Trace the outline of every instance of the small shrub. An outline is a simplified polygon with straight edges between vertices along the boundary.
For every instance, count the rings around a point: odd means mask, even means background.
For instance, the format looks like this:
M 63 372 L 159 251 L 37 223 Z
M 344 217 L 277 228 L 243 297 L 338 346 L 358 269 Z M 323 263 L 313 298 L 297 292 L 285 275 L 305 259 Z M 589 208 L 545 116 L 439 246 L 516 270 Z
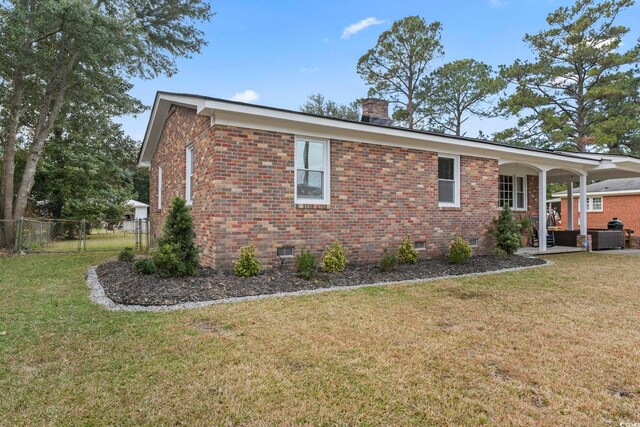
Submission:
M 134 254 L 132 248 L 128 247 L 126 247 L 119 253 L 118 258 L 118 260 L 122 262 L 132 262 L 134 259 Z
M 154 263 L 152 259 L 148 258 L 144 258 L 136 261 L 133 266 L 134 272 L 137 274 L 148 275 L 152 274 L 156 272 L 156 268 Z
M 398 258 L 396 254 L 392 252 L 389 252 L 385 247 L 383 255 L 380 262 L 380 268 L 382 272 L 387 272 L 391 271 L 395 268 L 398 263 Z
M 255 276 L 259 274 L 261 270 L 261 262 L 257 259 L 256 252 L 256 247 L 252 245 L 240 248 L 240 253 L 234 267 L 235 274 L 241 277 L 248 277 Z
M 308 280 L 312 279 L 316 273 L 318 269 L 318 262 L 315 256 L 308 250 L 303 250 L 295 257 L 296 269 L 296 273 L 298 277 Z
M 499 248 L 507 254 L 512 254 L 516 252 L 520 246 L 520 233 L 521 225 L 514 220 L 513 214 L 511 208 L 507 205 L 505 205 L 498 218 L 494 218 L 492 222 L 493 228 L 493 234 L 496 240 L 496 247 Z
M 459 236 L 456 236 L 452 243 L 451 243 L 449 252 L 447 258 L 450 264 L 458 264 L 462 263 L 466 261 L 471 257 L 472 251 L 470 244 L 466 240 Z
M 179 245 L 175 244 L 164 244 L 152 252 L 152 259 L 158 273 L 163 276 L 168 277 L 180 277 L 195 274 L 195 272 L 188 269 L 190 265 L 183 262 L 179 256 Z
M 195 244 L 195 231 L 193 223 L 193 219 L 183 199 L 176 197 L 173 201 L 166 220 L 163 230 L 163 235 L 158 241 L 158 249 L 152 253 L 154 263 L 159 273 L 164 276 L 173 277 L 192 275 L 196 273 L 199 261 L 199 250 Z
M 407 236 L 402 242 L 399 248 L 398 255 L 398 262 L 402 264 L 415 264 L 417 261 L 418 253 L 414 246 L 411 236 Z
M 322 269 L 326 272 L 340 272 L 344 271 L 346 263 L 346 258 L 344 248 L 340 245 L 338 241 L 334 241 L 331 248 L 327 247 L 323 255 L 322 264 Z
M 500 258 L 507 256 L 507 253 L 502 249 L 498 247 L 496 247 L 494 251 L 494 256 Z
M 520 222 L 520 230 L 521 234 L 531 234 L 532 230 L 532 226 L 531 222 L 529 218 L 522 218 Z
M 520 247 L 526 247 L 534 233 L 530 218 L 522 218 L 519 223 L 520 227 Z

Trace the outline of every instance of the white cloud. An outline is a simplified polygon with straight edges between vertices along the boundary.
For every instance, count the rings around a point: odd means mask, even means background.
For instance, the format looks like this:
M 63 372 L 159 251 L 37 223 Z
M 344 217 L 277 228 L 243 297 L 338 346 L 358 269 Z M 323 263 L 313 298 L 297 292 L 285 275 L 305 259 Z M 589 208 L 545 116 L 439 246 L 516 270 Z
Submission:
M 356 23 L 350 25 L 344 29 L 341 37 L 344 39 L 347 39 L 353 35 L 354 35 L 370 26 L 375 25 L 383 24 L 385 22 L 382 20 L 380 20 L 374 17 L 369 17 Z
M 300 69 L 301 74 L 302 73 L 314 73 L 320 70 L 319 69 L 318 67 L 308 68 L 310 67 L 304 67 Z
M 234 94 L 232 98 L 230 98 L 234 101 L 249 103 L 256 101 L 260 98 L 259 94 L 252 90 L 249 89 L 244 91 Z
M 563 76 L 559 76 L 555 78 L 551 81 L 552 84 L 556 86 L 566 86 L 568 85 L 577 83 L 578 78 L 576 74 L 568 73 Z
M 490 5 L 495 8 L 500 7 L 501 7 L 507 4 L 507 1 L 505 0 L 489 0 Z
M 595 49 L 608 50 L 612 50 L 612 48 L 618 40 L 615 38 L 611 38 L 609 39 L 601 40 L 597 41 L 593 40 L 587 40 L 587 44 L 590 46 L 597 48 Z M 624 44 L 620 41 L 618 45 L 618 47 L 620 47 Z

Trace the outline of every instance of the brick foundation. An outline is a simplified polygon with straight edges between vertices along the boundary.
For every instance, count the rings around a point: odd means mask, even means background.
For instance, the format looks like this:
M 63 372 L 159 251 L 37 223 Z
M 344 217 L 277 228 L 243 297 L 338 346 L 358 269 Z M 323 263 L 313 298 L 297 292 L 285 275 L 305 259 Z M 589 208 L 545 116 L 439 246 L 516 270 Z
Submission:
M 457 233 L 467 239 L 479 239 L 473 254 L 492 254 L 494 242 L 489 230 L 490 221 L 498 214 L 498 165 L 495 159 L 460 156 L 461 208 L 439 208 L 437 200 L 437 153 L 404 148 L 375 145 L 349 141 L 331 140 L 331 205 L 294 205 L 294 135 L 282 133 L 217 125 L 212 127 L 208 118 L 195 115 L 195 110 L 173 106 L 152 161 L 150 179 L 152 232 L 156 234 L 162 225 L 172 198 L 177 195 L 184 198 L 185 168 L 185 147 L 194 145 L 194 165 L 193 212 L 198 244 L 202 249 L 202 265 L 228 268 L 234 261 L 241 245 L 256 244 L 258 256 L 265 265 L 279 265 L 275 250 L 282 246 L 294 246 L 296 254 L 305 247 L 319 255 L 336 238 L 344 245 L 350 262 L 378 262 L 385 248 L 397 248 L 404 236 L 409 235 L 416 241 L 426 241 L 426 250 L 420 252 L 421 257 L 444 254 Z M 163 207 L 157 210 L 157 175 L 160 164 L 163 168 Z

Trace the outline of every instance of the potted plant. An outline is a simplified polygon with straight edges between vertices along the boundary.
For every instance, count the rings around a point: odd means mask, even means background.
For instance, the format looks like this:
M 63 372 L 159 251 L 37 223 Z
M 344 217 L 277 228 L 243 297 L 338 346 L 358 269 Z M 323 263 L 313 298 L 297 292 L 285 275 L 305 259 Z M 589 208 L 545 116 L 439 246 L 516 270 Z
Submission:
M 526 247 L 528 244 L 533 233 L 533 229 L 529 218 L 523 218 L 520 222 L 520 230 L 521 234 L 520 239 L 520 243 L 521 247 Z

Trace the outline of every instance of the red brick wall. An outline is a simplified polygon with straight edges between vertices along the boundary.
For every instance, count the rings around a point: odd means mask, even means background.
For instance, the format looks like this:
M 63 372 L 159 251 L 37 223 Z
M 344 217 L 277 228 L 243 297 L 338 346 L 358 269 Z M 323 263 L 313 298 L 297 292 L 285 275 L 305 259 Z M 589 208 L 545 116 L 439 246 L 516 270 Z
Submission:
M 204 265 L 211 265 L 213 260 L 214 240 L 211 230 L 207 225 L 215 214 L 212 204 L 214 184 L 209 177 L 216 174 L 213 167 L 215 128 L 210 126 L 210 120 L 203 116 L 197 116 L 195 110 L 175 106 L 171 109 L 157 147 L 153 155 L 150 176 L 150 216 L 151 232 L 154 238 L 159 237 L 169 208 L 174 197 L 185 198 L 186 178 L 186 148 L 191 145 L 194 147 L 194 183 L 192 191 L 194 202 L 191 210 L 194 217 L 197 244 L 203 249 L 202 259 Z M 158 170 L 162 166 L 163 181 L 162 190 L 162 209 L 158 210 L 157 196 Z
M 624 223 L 624 227 L 635 230 L 637 234 L 640 233 L 640 195 L 613 195 L 603 197 L 603 212 L 587 212 L 587 226 L 591 229 L 606 229 L 608 223 L 612 218 L 616 217 Z M 579 215 L 578 208 L 579 198 L 574 196 L 574 228 L 578 229 L 578 221 Z M 561 212 L 566 215 L 567 209 L 567 197 L 561 199 Z M 568 223 L 563 220 L 563 224 Z
M 174 193 L 184 197 L 185 147 L 192 140 L 195 144 L 194 202 L 193 209 L 199 245 L 203 248 L 202 265 L 227 267 L 234 261 L 241 245 L 256 244 L 259 258 L 267 265 L 277 264 L 276 249 L 281 246 L 294 246 L 296 254 L 303 248 L 308 248 L 318 254 L 336 238 L 346 247 L 350 262 L 378 261 L 385 247 L 396 248 L 404 236 L 410 234 L 414 240 L 426 240 L 427 248 L 420 256 L 432 256 L 444 253 L 455 235 L 479 238 L 479 247 L 473 249 L 476 254 L 491 253 L 494 244 L 488 226 L 498 210 L 498 166 L 495 160 L 461 156 L 461 208 L 439 208 L 437 201 L 437 153 L 345 141 L 331 140 L 331 206 L 321 208 L 294 206 L 294 135 L 216 125 L 209 129 L 209 121 L 184 108 L 178 108 L 168 121 L 152 162 L 151 181 L 151 215 L 155 230 L 163 220 L 166 210 L 156 212 L 155 185 L 158 164 L 162 163 L 165 180 L 163 197 L 165 209 Z

